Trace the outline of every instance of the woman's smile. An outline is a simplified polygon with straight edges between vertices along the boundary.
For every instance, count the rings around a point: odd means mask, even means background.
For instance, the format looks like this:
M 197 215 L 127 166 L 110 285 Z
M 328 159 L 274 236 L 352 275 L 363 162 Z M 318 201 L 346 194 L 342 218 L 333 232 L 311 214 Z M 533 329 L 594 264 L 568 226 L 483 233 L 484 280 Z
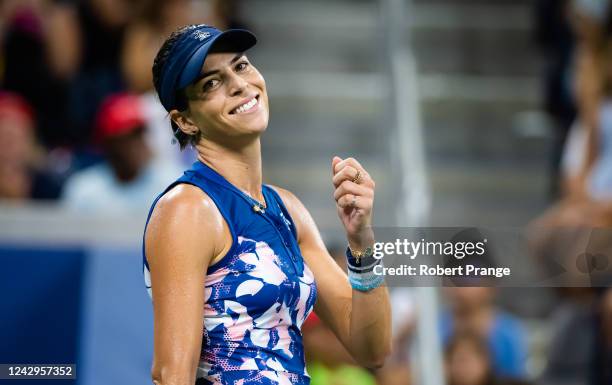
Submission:
M 259 94 L 254 94 L 256 95 L 248 97 L 244 100 L 236 107 L 231 110 L 229 114 L 236 114 L 238 115 L 254 113 L 258 110 L 260 105 L 259 100 Z

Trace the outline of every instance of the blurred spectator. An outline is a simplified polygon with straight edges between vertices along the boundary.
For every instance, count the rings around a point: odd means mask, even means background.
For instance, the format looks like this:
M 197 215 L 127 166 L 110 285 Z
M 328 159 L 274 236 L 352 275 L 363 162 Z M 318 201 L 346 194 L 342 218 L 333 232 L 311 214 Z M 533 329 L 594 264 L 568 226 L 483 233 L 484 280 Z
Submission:
M 579 114 L 570 136 L 570 141 L 567 146 L 564 162 L 564 185 L 567 198 L 576 198 L 573 200 L 605 200 L 612 185 L 612 172 L 607 172 L 606 160 L 608 145 L 607 128 L 611 123 L 607 106 L 611 88 L 612 72 L 608 69 L 611 63 L 610 48 L 611 26 L 607 27 L 612 21 L 612 14 L 607 1 L 591 2 L 584 0 L 575 2 L 572 11 L 572 23 L 577 41 L 575 60 L 574 91 Z M 599 5 L 594 10 L 590 3 L 595 3 Z M 593 175 L 593 170 L 598 172 Z
M 608 158 L 610 151 L 609 131 L 612 126 L 609 103 L 612 89 L 612 72 L 609 68 L 612 64 L 611 46 L 612 30 L 612 11 L 607 0 L 595 1 L 577 0 L 573 9 L 572 19 L 578 46 L 576 60 L 575 90 L 579 116 L 577 130 L 581 131 L 583 138 L 580 154 L 574 165 L 568 165 L 567 186 L 568 196 L 577 200 L 595 200 L 604 201 L 612 197 L 612 168 Z
M 496 290 L 494 278 L 460 276 L 446 278 L 444 284 L 444 292 L 446 299 L 447 308 L 442 311 L 440 322 L 440 332 L 441 340 L 445 346 L 452 339 L 455 334 L 470 333 L 480 336 L 487 344 L 487 348 L 491 354 L 490 360 L 495 376 L 502 378 L 520 379 L 525 377 L 527 356 L 526 333 L 520 320 L 509 314 L 495 307 Z M 491 249 L 487 249 L 486 253 L 470 255 L 469 260 L 450 257 L 445 260 L 445 267 L 451 268 L 463 266 L 467 263 L 482 268 L 496 268 L 495 257 Z M 477 228 L 465 228 L 452 236 L 452 242 L 476 242 L 484 237 Z
M 603 290 L 597 303 L 597 315 L 596 317 L 597 323 L 596 327 L 598 331 L 596 341 L 596 349 L 594 355 L 592 381 L 593 385 L 605 385 L 612 384 L 612 289 L 607 288 Z
M 144 113 L 146 130 L 145 134 L 146 140 L 152 151 L 154 156 L 158 161 L 177 165 L 177 167 L 186 168 L 192 164 L 196 159 L 196 153 L 194 148 L 190 146 L 186 147 L 181 151 L 173 134 L 171 127 L 170 119 L 168 114 L 161 104 L 156 94 L 151 91 L 140 96 L 140 102 Z
M 489 353 L 486 342 L 478 334 L 465 332 L 456 334 L 449 342 L 445 350 L 445 359 L 447 378 L 448 385 L 490 385 L 494 383 L 494 376 Z
M 526 374 L 525 366 L 527 357 L 526 336 L 525 331 L 520 321 L 511 315 L 494 308 L 495 288 L 491 287 L 475 287 L 453 287 L 445 288 L 446 298 L 450 309 L 443 312 L 441 320 L 441 338 L 445 346 L 456 334 L 471 333 L 479 336 L 487 343 L 487 348 L 491 353 L 491 366 L 495 375 L 504 378 L 524 378 Z
M 517 385 L 526 383 L 516 380 L 500 380 L 496 374 L 492 364 L 491 357 L 487 342 L 480 334 L 466 331 L 454 335 L 448 343 L 445 352 L 445 364 L 447 381 L 447 385 Z
M 560 192 L 560 167 L 561 157 L 568 133 L 576 114 L 572 89 L 572 62 L 574 50 L 574 38 L 570 24 L 569 13 L 570 0 L 538 0 L 536 4 L 536 40 L 545 58 L 544 101 L 546 111 L 552 117 L 555 129 L 552 155 L 550 192 L 553 197 L 557 197 Z
M 179 27 L 187 24 L 201 22 L 202 16 L 193 2 L 186 0 L 144 0 L 140 4 L 135 20 L 127 28 L 122 53 L 121 65 L 127 87 L 133 92 L 141 94 L 142 101 L 145 112 L 147 129 L 146 138 L 154 153 L 161 160 L 189 166 L 195 159 L 195 153 L 189 148 L 184 152 L 178 151 L 177 146 L 172 146 L 173 136 L 168 115 L 160 103 L 156 93 L 152 91 L 153 85 L 151 68 L 154 58 L 166 37 Z
M 612 383 L 612 289 L 606 288 L 598 290 L 583 288 L 567 288 L 562 302 L 552 318 L 552 325 L 554 329 L 549 351 L 547 366 L 538 383 L 545 385 L 556 385 L 560 384 L 577 385 L 608 385 Z
M 182 25 L 197 23 L 197 16 L 194 12 L 192 2 L 185 0 L 145 0 L 140 2 L 138 11 L 134 21 L 127 27 L 122 52 L 121 65 L 126 84 L 130 91 L 137 93 L 142 93 L 152 90 L 153 84 L 151 67 L 156 54 L 167 36 Z
M 548 348 L 546 364 L 544 371 L 538 380 L 538 384 L 547 385 L 589 385 L 589 375 L 592 368 L 592 362 L 596 336 L 596 330 L 593 310 L 593 299 L 592 290 L 588 288 L 565 288 L 559 293 L 563 294 L 560 302 L 548 321 L 551 329 L 551 338 Z
M 313 312 L 307 319 L 303 326 L 304 346 L 308 363 L 307 367 L 311 380 L 311 385 L 376 385 L 375 377 L 364 369 L 358 366 L 350 354 L 334 334 Z M 329 251 L 334 259 L 345 272 L 347 268 L 344 249 L 339 247 L 331 247 Z
M 136 2 L 131 0 L 66 0 L 57 2 L 49 21 L 49 48 L 50 62 L 55 73 L 67 83 L 69 88 L 67 104 L 71 122 L 74 128 L 73 142 L 80 145 L 86 145 L 90 142 L 95 115 L 101 102 L 109 94 L 122 91 L 125 87 L 121 72 L 121 54 L 124 38 L 125 28 L 134 16 Z
M 251 28 L 246 25 L 242 17 L 241 8 L 241 2 L 238 0 L 211 0 L 211 5 L 209 14 L 208 23 L 213 25 L 222 30 L 231 29 L 246 29 L 251 30 Z
M 100 102 L 108 94 L 119 91 L 124 87 L 119 64 L 124 28 L 133 16 L 134 0 L 31 0 L 26 2 L 14 1 L 3 2 L 2 11 L 6 25 L 3 38 L 2 53 L 5 64 L 2 78 L 3 88 L 20 93 L 31 103 L 39 117 L 40 126 L 38 132 L 40 140 L 48 147 L 67 145 L 89 145 L 93 119 Z
M 563 126 L 569 128 L 571 123 L 568 119 L 571 115 L 567 106 L 561 99 L 566 100 L 566 91 L 571 90 L 578 115 L 571 127 L 562 157 L 562 201 L 551 211 L 546 219 L 541 225 L 590 225 L 594 223 L 605 223 L 612 210 L 607 209 L 605 202 L 612 199 L 612 167 L 609 158 L 611 147 L 609 130 L 612 125 L 612 106 L 610 102 L 612 79 L 610 68 L 612 64 L 612 48 L 610 40 L 612 36 L 612 11 L 609 0 L 576 0 L 569 2 L 540 1 L 550 6 L 544 8 L 553 12 L 552 20 L 559 12 L 564 21 L 560 26 L 558 22 L 552 24 L 559 30 L 557 34 L 545 34 L 543 27 L 541 35 L 550 37 L 557 36 L 554 40 L 559 46 L 552 52 L 563 51 L 562 57 L 557 60 L 564 68 L 569 34 L 566 30 L 566 20 L 570 21 L 574 42 L 572 50 L 572 74 L 568 77 L 567 68 L 563 70 L 563 87 L 559 87 L 560 74 L 552 75 L 558 80 L 551 80 L 550 83 L 557 82 L 557 86 L 551 85 L 550 99 L 556 100 L 551 112 L 562 118 Z
M 122 212 L 147 209 L 155 196 L 181 174 L 172 164 L 155 161 L 150 148 L 145 139 L 145 119 L 140 99 L 136 96 L 128 94 L 117 94 L 107 98 L 102 105 L 96 119 L 96 138 L 102 146 L 107 161 L 84 170 L 71 177 L 66 184 L 63 199 L 66 206 L 85 211 L 106 211 L 111 210 Z
M 551 260 L 566 266 L 576 266 L 575 257 L 581 254 L 582 241 L 589 237 L 590 227 L 609 227 L 612 223 L 612 11 L 608 1 L 575 0 L 572 10 L 572 22 L 577 40 L 576 59 L 575 92 L 578 110 L 578 117 L 570 132 L 564 155 L 563 173 L 565 194 L 562 199 L 531 224 L 531 241 L 534 254 L 545 266 L 550 265 Z
M 44 160 L 43 153 L 37 148 L 34 136 L 34 119 L 32 110 L 24 99 L 15 94 L 3 92 L 0 95 L 0 198 L 16 200 L 33 199 L 54 199 L 59 196 L 61 187 L 61 180 L 48 172 L 44 171 Z
M 3 27 L 1 55 L 3 64 L 1 80 L 3 89 L 15 92 L 25 98 L 34 110 L 37 117 L 36 135 L 41 144 L 50 147 L 62 144 L 70 140 L 72 133 L 67 117 L 68 113 L 66 108 L 67 94 L 67 89 L 65 81 L 57 76 L 49 60 L 50 44 L 50 37 L 53 33 L 50 22 L 53 18 L 55 6 L 50 0 L 33 0 L 29 1 L 8 1 L 2 2 L 2 15 Z M 68 43 L 71 37 L 62 37 L 64 43 Z

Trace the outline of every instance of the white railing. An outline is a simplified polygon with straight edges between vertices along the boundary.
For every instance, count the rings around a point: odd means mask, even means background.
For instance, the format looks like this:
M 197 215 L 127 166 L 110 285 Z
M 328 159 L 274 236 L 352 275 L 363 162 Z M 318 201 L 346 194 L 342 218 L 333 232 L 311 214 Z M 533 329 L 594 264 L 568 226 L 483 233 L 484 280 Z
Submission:
M 399 198 L 397 203 L 399 208 L 396 222 L 399 227 L 425 226 L 428 220 L 430 204 L 430 195 L 426 172 L 424 145 L 420 112 L 416 64 L 411 51 L 401 32 L 405 27 L 406 20 L 405 15 L 409 14 L 411 4 L 410 0 L 382 0 L 382 8 L 387 50 L 393 113 L 395 120 L 395 131 L 390 143 L 393 164 L 399 164 Z M 417 325 L 412 367 L 417 369 L 412 375 L 416 383 L 423 385 L 444 385 L 444 380 L 440 340 L 438 330 L 438 296 L 435 288 L 427 287 L 416 287 L 414 296 L 417 307 Z

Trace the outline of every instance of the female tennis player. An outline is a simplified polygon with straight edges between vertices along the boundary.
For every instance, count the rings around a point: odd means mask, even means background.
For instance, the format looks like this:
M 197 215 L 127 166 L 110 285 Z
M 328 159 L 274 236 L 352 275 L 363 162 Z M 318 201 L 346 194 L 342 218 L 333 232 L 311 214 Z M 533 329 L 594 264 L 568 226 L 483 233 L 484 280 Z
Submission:
M 312 218 L 300 201 L 287 190 L 262 184 L 260 137 L 268 125 L 269 109 L 265 80 L 243 53 L 257 42 L 254 34 L 243 30 L 220 31 L 207 25 L 191 25 L 174 32 L 159 50 L 153 65 L 154 84 L 161 102 L 169 113 L 175 135 L 181 146 L 192 145 L 197 149 L 198 161 L 156 199 L 150 211 L 144 236 L 143 257 L 145 278 L 154 307 L 154 353 L 152 375 L 154 384 L 308 384 L 300 327 L 313 308 L 358 362 L 366 367 L 379 367 L 390 350 L 390 309 L 387 290 L 380 277 L 372 273 L 373 266 L 380 261 L 372 257 L 373 232 L 371 228 L 374 182 L 366 170 L 355 159 L 334 157 L 331 163 L 337 210 L 347 235 L 348 278 L 329 255 Z

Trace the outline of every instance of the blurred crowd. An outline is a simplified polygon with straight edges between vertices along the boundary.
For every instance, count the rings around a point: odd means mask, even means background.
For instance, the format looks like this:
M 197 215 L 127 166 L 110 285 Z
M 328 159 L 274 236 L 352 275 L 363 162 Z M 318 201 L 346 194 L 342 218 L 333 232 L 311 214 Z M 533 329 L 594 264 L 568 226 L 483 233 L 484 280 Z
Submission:
M 541 267 L 551 272 L 561 266 L 568 272 L 556 282 L 558 303 L 550 318 L 551 334 L 546 367 L 541 377 L 542 384 L 612 384 L 612 310 L 611 303 L 612 295 L 610 271 L 612 238 L 609 230 L 612 224 L 612 8 L 610 0 L 539 0 L 537 12 L 537 39 L 546 58 L 547 68 L 545 79 L 545 108 L 555 122 L 555 149 L 553 159 L 553 192 L 556 200 L 550 208 L 530 224 L 530 244 L 534 256 Z
M 454 287 L 451 283 L 442 290 L 443 305 L 437 327 L 442 346 L 445 381 L 449 385 L 534 384 L 545 385 L 612 385 L 612 283 L 609 271 L 612 263 L 612 186 L 612 5 L 610 0 L 538 0 L 534 2 L 535 19 L 535 39 L 545 59 L 543 105 L 554 124 L 554 149 L 552 153 L 551 208 L 533 220 L 528 229 L 530 246 L 538 267 L 552 271 L 560 265 L 569 271 L 553 284 L 553 302 L 550 313 L 537 322 L 546 329 L 547 340 L 542 350 L 534 345 L 534 326 L 521 317 L 503 309 L 494 282 L 472 282 L 470 287 Z M 394 347 L 392 356 L 381 370 L 368 371 L 358 368 L 331 332 L 312 315 L 304 327 L 307 356 L 315 363 L 310 365 L 313 384 L 376 384 L 389 385 L 419 383 L 421 378 L 414 364 L 413 350 L 417 308 L 410 288 L 391 288 L 393 313 Z M 343 265 L 343 248 L 333 248 L 337 262 Z M 535 360 L 543 363 L 538 369 Z
M 16 201 L 33 200 L 57 200 L 67 207 L 91 212 L 103 210 L 143 210 L 149 207 L 151 199 L 195 159 L 193 153 L 188 151 L 182 153 L 174 146 L 168 118 L 152 89 L 151 67 L 155 54 L 167 36 L 178 27 L 190 23 L 208 23 L 223 29 L 243 26 L 237 2 L 229 0 L 192 1 L 188 0 L 4 0 L 0 5 L 0 198 Z
M 209 23 L 223 29 L 245 26 L 236 0 L 4 0 L 0 5 L 0 198 L 16 201 L 53 200 L 80 212 L 142 210 L 149 207 L 151 199 L 194 160 L 194 153 L 173 147 L 169 120 L 152 89 L 151 63 L 162 42 L 176 27 L 190 23 Z M 589 229 L 612 226 L 612 8 L 607 0 L 536 0 L 536 39 L 546 61 L 544 102 L 555 126 L 551 190 L 557 202 L 532 223 L 534 255 L 543 266 L 574 256 L 585 238 L 596 255 L 610 255 L 612 237 L 595 238 Z M 442 290 L 445 303 L 438 325 L 443 346 L 445 375 L 448 385 L 539 384 L 612 385 L 612 290 L 609 283 L 596 288 L 558 288 L 556 307 L 546 322 L 551 326 L 551 340 L 546 353 L 546 366 L 536 378 L 528 369 L 530 352 L 529 331 L 520 318 L 498 308 L 495 287 L 452 287 Z M 419 383 L 411 352 L 415 330 L 415 309 L 410 288 L 392 290 L 394 341 L 394 351 L 384 368 L 372 372 L 358 367 L 330 330 L 313 314 L 304 326 L 305 344 L 313 385 L 387 385 Z M 344 247 L 330 248 L 339 265 L 344 263 Z M 597 261 L 586 260 L 586 265 L 597 265 Z

